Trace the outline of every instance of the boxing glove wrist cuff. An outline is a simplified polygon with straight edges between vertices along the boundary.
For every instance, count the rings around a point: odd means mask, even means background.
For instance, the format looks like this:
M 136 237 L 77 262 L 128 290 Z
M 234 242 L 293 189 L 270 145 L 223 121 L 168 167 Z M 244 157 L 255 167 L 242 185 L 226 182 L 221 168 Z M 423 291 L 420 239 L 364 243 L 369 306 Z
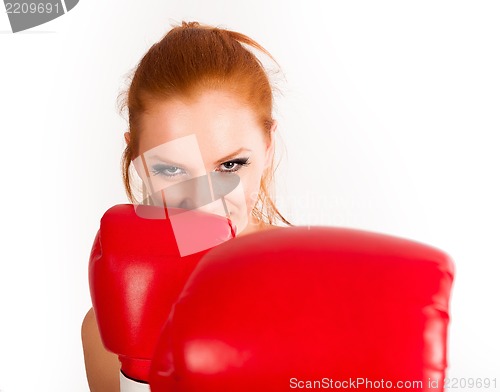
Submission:
M 149 384 L 135 381 L 128 378 L 121 372 L 120 373 L 120 392 L 150 392 L 151 390 Z
M 151 364 L 151 359 L 142 359 L 132 358 L 125 356 L 119 356 L 120 361 L 122 365 L 121 368 L 122 373 L 129 379 L 139 382 L 146 382 L 143 380 L 148 380 Z

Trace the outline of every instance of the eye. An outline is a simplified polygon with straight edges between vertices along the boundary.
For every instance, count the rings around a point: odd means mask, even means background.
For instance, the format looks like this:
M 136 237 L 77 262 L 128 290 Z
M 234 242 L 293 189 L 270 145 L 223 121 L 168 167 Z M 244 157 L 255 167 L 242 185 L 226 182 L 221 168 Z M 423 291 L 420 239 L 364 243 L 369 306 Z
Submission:
M 152 166 L 151 171 L 153 175 L 161 175 L 168 178 L 175 177 L 180 175 L 185 174 L 185 170 L 176 166 L 175 166 L 164 164 L 155 164 L 157 165 Z
M 248 166 L 250 163 L 248 162 L 249 158 L 238 158 L 240 159 L 236 159 L 229 161 L 225 162 L 220 165 L 220 169 L 216 171 L 225 172 L 235 172 L 239 170 L 244 166 Z
M 237 163 L 235 162 L 227 162 L 222 164 L 223 168 L 227 170 L 232 170 L 236 167 Z

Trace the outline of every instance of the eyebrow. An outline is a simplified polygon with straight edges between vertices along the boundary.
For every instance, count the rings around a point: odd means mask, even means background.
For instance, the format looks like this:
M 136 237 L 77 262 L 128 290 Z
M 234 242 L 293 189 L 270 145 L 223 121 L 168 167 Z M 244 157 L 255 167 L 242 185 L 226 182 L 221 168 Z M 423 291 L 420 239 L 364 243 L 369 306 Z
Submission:
M 219 160 L 216 162 L 214 163 L 217 165 L 221 164 L 233 158 L 242 152 L 245 151 L 251 152 L 252 150 L 245 148 L 241 148 L 236 151 Z
M 243 151 L 252 152 L 252 150 L 245 148 L 241 148 L 215 162 L 215 165 L 219 165 L 235 157 Z M 157 159 L 165 162 L 164 157 L 155 154 L 155 155 L 147 158 L 149 159 Z M 184 165 L 171 161 L 169 161 L 169 164 L 179 167 L 183 167 Z

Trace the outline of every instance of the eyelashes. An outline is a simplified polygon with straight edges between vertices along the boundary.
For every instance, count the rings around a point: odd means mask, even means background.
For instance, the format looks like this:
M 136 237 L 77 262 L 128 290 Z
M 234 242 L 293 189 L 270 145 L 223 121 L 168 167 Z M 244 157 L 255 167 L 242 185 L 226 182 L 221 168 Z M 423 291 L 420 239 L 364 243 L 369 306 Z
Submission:
M 187 174 L 183 168 L 177 166 L 165 164 L 154 164 L 150 170 L 153 175 L 160 175 L 164 177 L 171 178 L 178 177 Z M 246 158 L 239 158 L 227 161 L 219 165 L 218 169 L 215 170 L 223 173 L 233 173 L 238 171 L 242 168 L 246 166 L 250 165 L 249 158 L 245 157 Z
M 182 169 L 178 167 L 169 165 L 161 164 L 155 164 L 151 169 L 151 173 L 154 175 L 162 175 L 168 177 L 175 177 L 184 173 L 181 172 Z
M 250 158 L 239 158 L 233 160 L 222 163 L 220 166 L 224 167 L 224 170 L 220 170 L 218 171 L 225 172 L 235 172 L 241 169 L 242 167 L 247 166 L 251 163 L 248 162 Z M 226 165 L 230 165 L 230 167 L 224 166 Z

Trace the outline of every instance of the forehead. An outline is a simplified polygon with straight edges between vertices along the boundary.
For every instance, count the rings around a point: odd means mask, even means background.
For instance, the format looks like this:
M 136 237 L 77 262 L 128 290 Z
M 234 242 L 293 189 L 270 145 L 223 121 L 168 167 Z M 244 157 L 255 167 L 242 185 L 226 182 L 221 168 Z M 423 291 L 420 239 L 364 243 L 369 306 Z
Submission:
M 161 144 L 191 135 L 195 136 L 202 149 L 208 150 L 216 154 L 232 148 L 249 147 L 244 144 L 254 144 L 263 140 L 263 132 L 257 121 L 255 114 L 251 107 L 244 104 L 233 95 L 228 92 L 220 91 L 206 91 L 193 100 L 171 99 L 164 101 L 156 101 L 149 106 L 146 112 L 141 115 L 140 128 L 139 150 L 142 153 Z

